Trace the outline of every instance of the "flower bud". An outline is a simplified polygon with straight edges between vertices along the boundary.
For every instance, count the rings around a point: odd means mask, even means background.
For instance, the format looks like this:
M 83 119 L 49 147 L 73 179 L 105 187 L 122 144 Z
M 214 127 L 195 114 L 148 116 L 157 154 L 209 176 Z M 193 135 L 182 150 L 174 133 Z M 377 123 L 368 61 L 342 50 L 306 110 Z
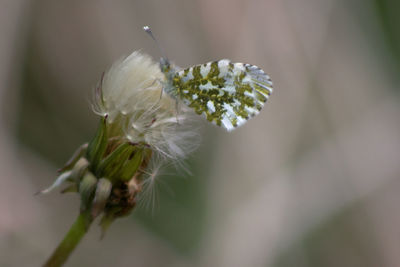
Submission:
M 126 58 L 115 63 L 110 70 L 104 73 L 99 84 L 95 89 L 93 106 L 94 110 L 100 117 L 100 123 L 92 140 L 86 144 L 82 145 L 60 171 L 60 175 L 52 185 L 41 193 L 46 193 L 67 182 L 67 187 L 61 192 L 79 192 L 81 199 L 81 212 L 86 214 L 88 222 L 103 213 L 101 224 L 103 233 L 116 218 L 129 215 L 136 204 L 138 195 L 142 190 L 143 184 L 154 184 L 147 182 L 149 174 L 148 166 L 154 166 L 154 161 L 178 163 L 199 144 L 199 135 L 188 122 L 190 117 L 186 110 L 167 94 L 162 94 L 165 78 L 157 63 L 153 62 L 150 57 L 139 52 L 135 52 Z M 154 174 L 151 179 L 154 182 Z

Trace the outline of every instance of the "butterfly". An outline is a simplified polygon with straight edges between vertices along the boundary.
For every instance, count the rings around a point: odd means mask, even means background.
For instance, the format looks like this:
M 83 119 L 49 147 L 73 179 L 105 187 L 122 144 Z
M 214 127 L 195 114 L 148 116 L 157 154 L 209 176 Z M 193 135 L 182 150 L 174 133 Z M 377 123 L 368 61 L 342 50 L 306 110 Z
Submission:
M 176 99 L 181 101 L 186 105 L 194 110 L 198 114 L 203 116 L 210 122 L 231 131 L 242 125 L 248 120 L 258 114 L 273 91 L 273 85 L 269 76 L 260 68 L 254 65 L 241 63 L 232 63 L 229 59 L 224 59 L 194 66 L 181 70 L 172 65 L 166 57 L 162 57 L 160 61 L 160 67 L 165 76 L 164 90 L 167 94 Z M 155 40 L 151 33 L 150 29 L 145 27 L 145 31 Z

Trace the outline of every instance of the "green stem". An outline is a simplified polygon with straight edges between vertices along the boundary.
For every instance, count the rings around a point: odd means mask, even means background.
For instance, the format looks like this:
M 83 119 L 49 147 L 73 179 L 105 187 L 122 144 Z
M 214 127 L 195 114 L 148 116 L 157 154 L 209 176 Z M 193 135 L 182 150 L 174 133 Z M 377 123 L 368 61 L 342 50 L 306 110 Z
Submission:
M 66 261 L 75 248 L 86 233 L 92 222 L 92 219 L 89 212 L 86 211 L 79 214 L 79 215 L 74 223 L 71 227 L 66 235 L 62 241 L 56 249 L 51 256 L 43 266 L 44 267 L 55 267 L 62 266 Z

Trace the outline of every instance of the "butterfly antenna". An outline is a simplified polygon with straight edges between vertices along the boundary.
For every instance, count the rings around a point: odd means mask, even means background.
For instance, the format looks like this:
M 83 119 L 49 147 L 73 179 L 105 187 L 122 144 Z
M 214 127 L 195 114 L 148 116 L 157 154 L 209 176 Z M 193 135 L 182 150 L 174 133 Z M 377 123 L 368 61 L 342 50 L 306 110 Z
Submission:
M 160 51 L 163 58 L 165 58 L 168 62 L 168 59 L 166 55 L 165 51 L 154 36 L 149 26 L 144 26 L 143 29 L 154 41 L 156 44 L 156 45 Z

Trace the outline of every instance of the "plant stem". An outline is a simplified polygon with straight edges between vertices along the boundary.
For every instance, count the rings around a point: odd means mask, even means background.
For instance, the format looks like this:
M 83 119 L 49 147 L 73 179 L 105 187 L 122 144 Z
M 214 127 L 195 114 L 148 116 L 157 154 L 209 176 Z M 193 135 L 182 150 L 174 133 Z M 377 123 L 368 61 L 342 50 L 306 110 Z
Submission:
M 66 261 L 75 248 L 86 233 L 92 222 L 93 221 L 91 217 L 90 212 L 86 211 L 80 213 L 76 220 L 67 233 L 64 238 L 56 249 L 47 261 L 42 267 L 55 267 L 62 266 Z

